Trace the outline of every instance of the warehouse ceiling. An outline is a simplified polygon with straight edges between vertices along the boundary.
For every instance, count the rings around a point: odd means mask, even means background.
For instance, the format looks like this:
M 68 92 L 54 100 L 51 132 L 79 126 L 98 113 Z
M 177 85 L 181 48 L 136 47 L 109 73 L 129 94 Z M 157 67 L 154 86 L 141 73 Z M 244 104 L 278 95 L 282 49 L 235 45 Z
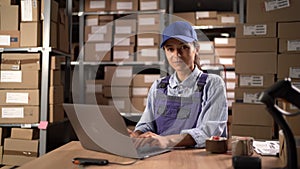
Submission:
M 181 12 L 200 11 L 233 11 L 233 2 L 236 0 L 173 0 L 174 4 L 174 11 L 172 12 Z

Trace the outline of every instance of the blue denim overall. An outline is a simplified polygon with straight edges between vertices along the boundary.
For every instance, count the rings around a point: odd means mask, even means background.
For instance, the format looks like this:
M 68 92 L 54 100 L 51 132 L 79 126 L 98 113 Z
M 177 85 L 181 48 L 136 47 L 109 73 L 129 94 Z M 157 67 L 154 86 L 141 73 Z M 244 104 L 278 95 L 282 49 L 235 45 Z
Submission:
M 167 96 L 167 88 L 169 81 L 170 76 L 164 77 L 157 87 L 157 96 L 154 107 L 155 113 L 155 125 L 157 134 L 162 135 L 179 134 L 181 130 L 190 129 L 196 127 L 198 118 L 200 114 L 202 107 L 201 108 L 203 86 L 205 85 L 208 74 L 202 73 L 197 83 L 198 89 L 189 97 Z

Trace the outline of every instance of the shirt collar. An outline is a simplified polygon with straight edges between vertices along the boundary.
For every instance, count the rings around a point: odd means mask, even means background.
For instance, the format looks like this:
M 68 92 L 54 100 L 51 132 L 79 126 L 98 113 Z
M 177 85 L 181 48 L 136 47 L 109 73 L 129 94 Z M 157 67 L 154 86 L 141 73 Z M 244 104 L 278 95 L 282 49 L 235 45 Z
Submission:
M 171 88 L 176 88 L 180 83 L 182 86 L 189 87 L 193 87 L 195 83 L 194 83 L 197 79 L 197 78 L 202 72 L 195 64 L 195 67 L 193 71 L 191 73 L 184 81 L 180 82 L 177 77 L 176 72 L 171 75 L 169 82 L 169 84 Z

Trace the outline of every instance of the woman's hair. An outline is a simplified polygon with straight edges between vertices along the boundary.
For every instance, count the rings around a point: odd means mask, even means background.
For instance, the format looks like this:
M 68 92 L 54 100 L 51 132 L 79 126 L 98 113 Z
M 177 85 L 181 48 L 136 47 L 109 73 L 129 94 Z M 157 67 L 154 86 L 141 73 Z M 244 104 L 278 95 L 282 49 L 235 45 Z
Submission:
M 196 51 L 194 62 L 196 66 L 197 64 L 197 66 L 201 71 L 200 60 L 199 50 L 200 48 L 199 43 L 196 41 L 193 42 L 195 49 L 196 47 L 197 53 Z

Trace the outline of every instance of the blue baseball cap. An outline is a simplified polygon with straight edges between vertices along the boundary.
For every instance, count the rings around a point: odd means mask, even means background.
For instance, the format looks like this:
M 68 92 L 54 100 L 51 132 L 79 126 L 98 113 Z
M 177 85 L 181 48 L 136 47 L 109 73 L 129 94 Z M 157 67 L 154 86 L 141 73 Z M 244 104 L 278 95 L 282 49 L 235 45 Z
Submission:
M 162 36 L 162 41 L 160 47 L 163 47 L 164 43 L 171 38 L 175 38 L 186 43 L 189 43 L 194 41 L 198 41 L 197 34 L 194 29 L 188 22 L 180 21 L 176 21 L 167 26 L 164 30 Z

